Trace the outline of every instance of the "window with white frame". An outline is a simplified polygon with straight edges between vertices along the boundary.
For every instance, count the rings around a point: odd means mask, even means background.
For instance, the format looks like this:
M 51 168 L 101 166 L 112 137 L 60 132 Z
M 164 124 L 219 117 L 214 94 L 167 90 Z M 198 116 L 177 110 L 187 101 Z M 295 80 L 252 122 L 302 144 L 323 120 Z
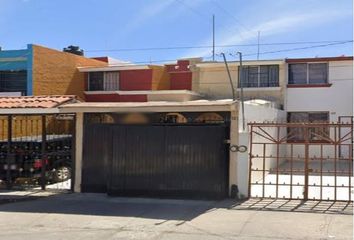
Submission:
M 88 90 L 91 91 L 114 91 L 119 90 L 119 72 L 115 71 L 117 72 L 90 72 L 88 75 Z
M 242 76 L 240 76 L 238 87 L 250 88 L 267 87 L 278 87 L 279 85 L 279 66 L 277 65 L 263 65 L 259 66 L 243 66 L 242 69 Z M 240 72 L 240 67 L 239 70 Z
M 295 63 L 293 64 L 289 64 L 288 72 L 289 74 L 289 79 L 288 83 L 291 84 L 324 84 L 328 83 L 328 64 L 326 63 Z

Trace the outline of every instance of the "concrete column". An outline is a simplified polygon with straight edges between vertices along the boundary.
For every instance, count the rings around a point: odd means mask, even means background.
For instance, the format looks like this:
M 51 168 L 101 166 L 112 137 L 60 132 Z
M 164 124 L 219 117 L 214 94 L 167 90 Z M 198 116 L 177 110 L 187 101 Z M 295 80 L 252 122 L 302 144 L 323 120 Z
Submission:
M 236 165 L 237 171 L 237 183 L 239 191 L 240 198 L 247 198 L 248 194 L 249 174 L 249 136 L 250 132 L 240 132 L 238 136 L 239 140 L 238 141 L 239 145 L 242 145 L 247 146 L 247 151 L 243 153 L 238 152 L 237 155 L 237 167 Z
M 230 146 L 234 145 L 238 145 L 238 105 L 234 104 L 231 108 L 232 108 L 230 114 L 231 114 L 230 133 Z M 231 186 L 234 185 L 238 185 L 237 182 L 237 153 L 235 152 L 230 151 L 229 154 L 229 196 L 231 193 Z
M 76 135 L 75 144 L 75 179 L 74 192 L 81 192 L 82 171 L 82 162 L 83 142 L 83 113 L 76 113 L 76 132 L 75 137 Z

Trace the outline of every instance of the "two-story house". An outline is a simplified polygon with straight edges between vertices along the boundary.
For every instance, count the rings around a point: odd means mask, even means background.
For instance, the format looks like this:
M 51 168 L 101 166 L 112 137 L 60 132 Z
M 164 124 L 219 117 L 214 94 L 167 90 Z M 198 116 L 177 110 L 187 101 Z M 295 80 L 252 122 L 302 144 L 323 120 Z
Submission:
M 85 100 L 89 102 L 136 102 L 159 101 L 185 101 L 197 99 L 202 96 L 192 91 L 192 73 L 189 66 L 199 59 L 181 59 L 174 64 L 158 65 L 152 65 L 118 64 L 112 64 L 102 67 L 80 67 L 78 68 L 81 73 L 86 73 Z
M 105 62 L 89 58 L 36 45 L 29 44 L 26 49 L 16 50 L 0 50 L 0 95 L 7 96 L 46 95 L 56 95 L 60 94 L 67 95 L 76 95 L 83 99 L 85 74 L 78 71 L 77 67 L 82 66 L 107 66 Z
M 343 116 L 353 116 L 353 57 L 328 57 L 326 58 L 314 58 L 286 59 L 287 75 L 287 83 L 285 105 L 285 109 L 288 113 L 288 117 L 289 121 L 314 121 L 318 120 L 325 121 L 338 121 L 338 117 Z
M 245 100 L 256 99 L 261 99 L 273 102 L 280 108 L 282 108 L 284 103 L 284 96 L 286 88 L 286 77 L 285 60 L 262 60 L 258 61 L 243 61 L 242 82 L 239 81 L 240 67 L 239 62 L 229 62 L 228 64 L 233 84 L 235 95 L 238 100 L 240 97 L 240 86 L 243 85 L 244 98 Z M 193 90 L 201 94 L 210 99 L 231 99 L 233 96 L 230 80 L 224 62 L 202 62 L 196 64 L 192 67 L 193 71 Z

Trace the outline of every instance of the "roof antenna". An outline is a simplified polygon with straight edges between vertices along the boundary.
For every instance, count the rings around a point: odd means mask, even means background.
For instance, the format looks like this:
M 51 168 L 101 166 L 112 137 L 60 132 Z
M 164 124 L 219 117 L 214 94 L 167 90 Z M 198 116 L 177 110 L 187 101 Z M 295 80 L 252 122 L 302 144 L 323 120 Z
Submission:
M 258 31 L 258 35 L 257 50 L 257 60 L 259 60 L 260 48 L 260 31 Z
M 212 47 L 212 60 L 215 61 L 215 16 L 213 13 L 212 18 L 212 40 L 213 38 Z

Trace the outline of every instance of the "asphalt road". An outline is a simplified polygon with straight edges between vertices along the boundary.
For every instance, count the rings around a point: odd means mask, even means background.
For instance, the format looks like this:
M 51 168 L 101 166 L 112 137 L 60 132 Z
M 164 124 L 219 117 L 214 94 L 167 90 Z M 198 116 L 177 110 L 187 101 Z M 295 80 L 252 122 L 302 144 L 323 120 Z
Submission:
M 169 200 L 125 198 L 114 198 L 101 194 L 61 194 L 28 201 L 0 204 L 0 239 L 12 240 L 19 239 L 33 240 L 44 239 L 56 240 L 61 239 L 85 240 L 94 239 L 164 239 L 169 240 L 180 239 L 187 240 L 201 239 L 205 240 L 214 239 L 333 239 L 352 239 L 353 215 L 303 212 L 275 211 L 260 211 L 235 207 L 235 202 L 228 200 L 219 202 L 205 201 Z

